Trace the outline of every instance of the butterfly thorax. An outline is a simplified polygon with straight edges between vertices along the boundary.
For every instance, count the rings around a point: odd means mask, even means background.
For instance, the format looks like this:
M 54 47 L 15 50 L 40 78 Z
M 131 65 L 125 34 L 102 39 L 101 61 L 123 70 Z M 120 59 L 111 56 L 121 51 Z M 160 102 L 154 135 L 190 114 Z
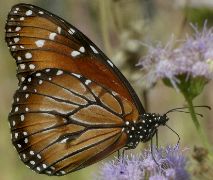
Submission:
M 153 113 L 146 113 L 142 114 L 140 119 L 139 120 L 135 122 L 131 121 L 126 121 L 125 133 L 126 132 L 128 136 L 128 142 L 126 146 L 128 149 L 132 149 L 136 148 L 139 142 L 146 142 L 150 140 L 154 136 L 156 132 L 158 127 L 161 125 L 166 125 L 164 124 L 168 121 L 168 117 L 164 114 L 165 115 L 161 115 Z

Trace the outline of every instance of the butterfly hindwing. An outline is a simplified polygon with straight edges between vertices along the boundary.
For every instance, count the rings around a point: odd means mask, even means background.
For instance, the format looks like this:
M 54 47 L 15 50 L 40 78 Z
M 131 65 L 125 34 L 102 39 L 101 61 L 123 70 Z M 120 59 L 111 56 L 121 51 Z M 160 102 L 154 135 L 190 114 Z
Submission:
M 24 163 L 32 169 L 40 173 L 52 175 L 61 175 L 82 168 L 99 160 L 105 157 L 124 146 L 126 142 L 126 135 L 122 133 L 122 129 L 125 115 L 132 113 L 133 108 L 132 103 L 120 97 L 117 93 L 108 90 L 95 82 L 78 74 L 68 72 L 61 70 L 48 68 L 34 73 L 28 76 L 14 95 L 14 102 L 12 110 L 9 116 L 12 134 L 12 141 Z

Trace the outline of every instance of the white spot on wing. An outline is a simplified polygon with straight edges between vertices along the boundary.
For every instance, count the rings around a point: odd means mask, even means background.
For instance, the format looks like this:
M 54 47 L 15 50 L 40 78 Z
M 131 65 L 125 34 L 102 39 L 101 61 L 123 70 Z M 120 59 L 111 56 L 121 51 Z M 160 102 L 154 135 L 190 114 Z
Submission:
M 85 52 L 85 48 L 83 46 L 79 48 L 79 51 L 83 53 Z
M 20 31 L 21 29 L 21 27 L 17 27 L 16 26 L 15 31 Z
M 78 78 L 81 78 L 81 75 L 73 73 L 71 74 Z
M 50 40 L 54 40 L 56 35 L 58 34 L 55 33 L 50 33 L 49 38 Z
M 20 64 L 20 69 L 25 69 L 25 64 Z
M 80 55 L 80 52 L 76 51 L 72 51 L 71 55 L 72 57 L 76 57 L 76 56 Z
M 15 39 L 14 37 L 14 42 L 17 43 L 20 39 L 16 37 Z
M 38 40 L 36 41 L 35 42 L 36 46 L 39 47 L 43 47 L 45 42 L 45 40 Z
M 64 138 L 64 139 L 59 142 L 61 143 L 66 143 L 69 138 Z
M 30 64 L 29 67 L 31 70 L 35 69 L 35 65 L 34 64 Z
M 35 161 L 30 161 L 30 164 L 35 165 Z
M 55 170 L 55 167 L 51 166 L 50 169 Z
M 34 151 L 30 151 L 30 155 L 34 155 L 35 154 Z
M 69 33 L 73 35 L 75 32 L 75 30 L 71 28 L 68 30 Z
M 17 106 L 15 109 L 15 112 L 17 112 L 19 108 Z
M 18 136 L 18 133 L 15 133 L 15 137 L 17 140 Z
M 109 60 L 107 60 L 108 64 L 112 67 L 114 66 L 112 62 Z
M 98 52 L 91 44 L 90 46 L 92 50 L 95 54 L 98 54 Z
M 38 77 L 41 76 L 41 73 L 36 73 L 37 78 Z
M 25 54 L 25 58 L 28 59 L 32 58 L 32 54 L 28 52 Z
M 21 77 L 21 78 L 22 83 L 25 79 L 25 77 Z
M 28 16 L 32 15 L 32 10 L 28 10 L 28 12 L 27 10 L 25 14 Z
M 18 55 L 17 60 L 20 61 L 21 59 L 20 55 L 19 57 Z
M 64 73 L 62 72 L 64 71 L 58 70 L 56 74 L 56 75 L 60 75 Z
M 26 90 L 27 88 L 27 86 L 23 86 L 23 90 Z
M 22 21 L 26 18 L 23 17 L 21 17 L 20 20 Z
M 23 147 L 19 144 L 16 145 L 20 148 Z
M 37 158 L 40 159 L 41 159 L 41 155 L 37 154 Z
M 44 12 L 42 11 L 37 12 L 40 14 L 44 14 Z
M 57 30 L 60 35 L 61 32 L 61 27 L 57 27 Z
M 24 141 L 26 145 L 28 142 L 28 138 L 25 138 Z
M 24 121 L 25 118 L 24 115 L 19 116 L 21 117 L 21 121 Z
M 27 158 L 26 157 L 26 154 L 22 154 L 23 159 Z
M 85 83 L 87 85 L 91 83 L 91 80 L 86 80 Z

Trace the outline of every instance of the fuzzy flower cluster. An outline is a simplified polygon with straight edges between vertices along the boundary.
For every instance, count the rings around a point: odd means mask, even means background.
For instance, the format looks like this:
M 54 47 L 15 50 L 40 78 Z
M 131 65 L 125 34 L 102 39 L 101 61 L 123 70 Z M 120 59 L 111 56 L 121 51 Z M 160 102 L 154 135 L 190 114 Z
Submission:
M 180 151 L 178 147 L 173 147 L 169 146 L 165 148 L 156 149 L 151 152 L 151 150 L 145 150 L 142 154 L 126 156 L 124 158 L 113 161 L 106 163 L 100 168 L 99 173 L 95 175 L 97 180 L 143 180 L 147 179 L 152 180 L 171 180 L 169 179 L 178 180 L 189 180 L 189 175 L 186 170 L 186 164 L 187 160 L 183 155 L 183 151 Z M 152 159 L 154 154 L 155 159 Z M 158 164 L 154 161 L 157 160 Z
M 147 77 L 146 79 L 149 85 L 155 83 L 158 79 L 165 78 L 169 79 L 174 87 L 178 80 L 177 76 L 183 74 L 193 77 L 203 77 L 208 80 L 213 78 L 213 28 L 207 29 L 207 24 L 205 21 L 203 29 L 201 33 L 196 26 L 192 25 L 194 31 L 194 35 L 186 37 L 183 41 L 178 41 L 173 38 L 164 46 L 160 43 L 155 46 L 148 46 L 148 51 L 147 55 L 140 60 L 138 64 L 144 70 L 147 72 Z

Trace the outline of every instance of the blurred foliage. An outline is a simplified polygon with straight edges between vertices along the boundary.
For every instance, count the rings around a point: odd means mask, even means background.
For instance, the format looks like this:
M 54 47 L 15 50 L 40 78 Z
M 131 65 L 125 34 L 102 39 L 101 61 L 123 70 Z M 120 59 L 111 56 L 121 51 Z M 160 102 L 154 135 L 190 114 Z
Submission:
M 213 176 L 212 166 L 212 162 L 208 160 L 207 155 L 208 157 L 208 151 L 205 149 L 201 147 L 197 147 L 195 146 L 194 148 L 193 155 L 192 155 L 195 161 L 192 166 L 191 168 L 194 179 L 199 180 L 201 179 L 206 180 L 211 180 Z
M 210 28 L 213 24 L 213 10 L 212 8 L 202 7 L 186 7 L 185 11 L 187 12 L 187 17 L 188 21 L 194 23 L 192 24 L 197 24 L 198 26 L 202 28 L 203 27 L 203 23 L 206 19 L 208 21 L 208 25 Z
M 120 69 L 131 83 L 140 96 L 144 105 L 143 95 L 144 83 L 141 79 L 142 74 L 135 66 L 139 58 L 146 52 L 146 48 L 140 42 L 151 43 L 149 42 L 156 42 L 160 40 L 166 42 L 172 33 L 180 37 L 186 34 L 189 21 L 195 22 L 203 25 L 203 20 L 206 19 L 212 24 L 213 15 L 212 11 L 213 7 L 203 8 L 198 6 L 194 9 L 189 3 L 183 6 L 178 5 L 178 0 L 110 0 L 106 1 L 100 0 L 65 0 L 61 1 L 57 0 L 28 0 L 27 3 L 32 3 L 58 15 L 77 27 L 105 52 Z M 14 61 L 11 57 L 4 41 L 4 29 L 6 17 L 12 5 L 22 2 L 21 0 L 10 0 L 0 2 L 0 69 L 0 99 L 1 103 L 0 108 L 0 158 L 1 180 L 36 180 L 40 178 L 43 180 L 53 180 L 59 178 L 40 175 L 35 173 L 28 169 L 19 159 L 16 152 L 13 147 L 10 138 L 10 131 L 7 118 L 9 112 L 11 108 L 12 97 L 17 87 L 17 81 L 15 75 L 15 65 Z M 181 95 L 171 89 L 164 86 L 161 81 L 153 88 L 148 90 L 147 96 L 148 110 L 157 113 L 163 113 L 172 108 L 181 106 L 185 103 Z M 192 149 L 194 145 L 201 144 L 199 139 L 188 115 L 179 113 L 181 114 L 171 114 L 169 124 L 181 137 L 181 146 L 186 146 Z M 96 168 L 101 162 L 97 164 L 66 176 L 60 178 L 61 180 L 76 179 L 92 179 L 92 174 L 95 172 Z M 203 104 L 213 106 L 213 94 L 212 92 L 213 84 L 209 83 L 202 94 L 196 100 L 197 105 Z M 176 135 L 163 127 L 159 127 L 159 144 L 164 145 L 171 143 L 176 144 Z M 212 134 L 213 124 L 212 118 L 213 112 L 200 111 L 205 115 L 201 122 L 212 143 L 213 143 L 213 132 Z M 136 150 L 137 151 L 144 146 L 141 144 Z

